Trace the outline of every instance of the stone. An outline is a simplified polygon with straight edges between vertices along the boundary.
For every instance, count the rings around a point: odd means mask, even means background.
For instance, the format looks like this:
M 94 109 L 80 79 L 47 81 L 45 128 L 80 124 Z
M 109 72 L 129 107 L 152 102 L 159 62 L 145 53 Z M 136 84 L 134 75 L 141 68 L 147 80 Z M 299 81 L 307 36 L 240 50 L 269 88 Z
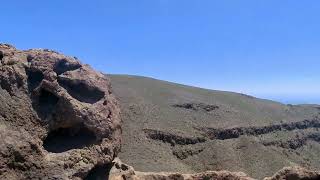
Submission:
M 135 171 L 134 168 L 126 164 L 122 163 L 122 161 L 118 158 L 116 158 L 113 163 L 113 166 L 109 174 L 109 180 L 253 180 L 255 179 L 249 177 L 244 173 L 240 172 L 218 171 L 209 171 L 200 173 L 190 174 L 186 174 L 171 172 L 143 172 Z
M 108 175 L 109 180 L 255 180 L 242 172 L 217 171 L 209 171 L 191 174 L 184 174 L 176 172 L 145 172 L 135 171 L 133 167 L 123 163 L 118 157 L 113 162 L 112 167 Z M 270 177 L 264 178 L 264 180 L 316 180 L 320 179 L 320 172 L 312 171 L 296 166 L 298 167 L 286 167 L 276 173 L 274 176 Z
M 266 180 L 319 180 L 320 178 L 320 172 L 308 170 L 304 168 L 298 166 L 296 167 L 286 167 L 281 170 L 274 175 L 274 176 L 267 178 L 263 179 Z
M 110 80 L 103 74 L 94 70 L 88 65 L 83 64 L 74 58 L 63 55 L 54 51 L 43 49 L 18 50 L 9 44 L 0 44 L 0 136 L 1 140 L 0 147 L 0 179 L 56 179 L 84 179 L 89 175 L 94 175 L 96 169 L 100 167 L 108 167 L 120 151 L 121 141 L 121 122 L 119 105 L 111 90 Z

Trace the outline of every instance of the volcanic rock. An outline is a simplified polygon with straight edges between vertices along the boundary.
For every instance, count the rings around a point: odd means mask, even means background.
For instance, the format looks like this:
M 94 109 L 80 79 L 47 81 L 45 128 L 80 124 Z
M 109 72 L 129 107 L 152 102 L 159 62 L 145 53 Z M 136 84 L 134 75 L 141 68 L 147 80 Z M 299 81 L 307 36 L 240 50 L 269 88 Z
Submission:
M 301 167 L 288 167 L 284 168 L 278 172 L 273 176 L 269 178 L 265 178 L 264 180 L 319 180 L 320 178 L 320 172 L 307 170 Z
M 93 70 L 90 66 L 82 64 L 75 58 L 65 56 L 56 52 L 44 49 L 34 49 L 23 51 L 18 50 L 10 45 L 0 43 L 0 136 L 1 140 L 0 147 L 0 179 L 84 179 L 88 176 L 94 175 L 96 169 L 100 167 L 107 167 L 117 155 L 120 150 L 121 138 L 121 127 L 120 110 L 117 102 L 111 91 L 110 81 L 106 76 Z
M 133 167 L 123 163 L 118 157 L 113 161 L 113 165 L 109 173 L 109 180 L 255 180 L 242 172 L 217 171 L 208 171 L 199 173 L 189 174 L 178 173 L 168 172 L 143 172 L 135 171 Z M 270 177 L 264 178 L 264 180 L 316 180 L 320 179 L 320 172 L 315 171 L 311 171 L 298 166 L 294 167 L 286 167 L 276 173 L 274 176 Z
M 188 174 L 168 172 L 143 172 L 135 171 L 134 168 L 126 164 L 122 163 L 120 159 L 116 158 L 113 163 L 113 166 L 110 172 L 109 177 L 110 180 L 253 180 L 255 179 L 249 177 L 244 173 L 240 172 L 218 171 L 210 171 L 199 173 L 192 174 Z

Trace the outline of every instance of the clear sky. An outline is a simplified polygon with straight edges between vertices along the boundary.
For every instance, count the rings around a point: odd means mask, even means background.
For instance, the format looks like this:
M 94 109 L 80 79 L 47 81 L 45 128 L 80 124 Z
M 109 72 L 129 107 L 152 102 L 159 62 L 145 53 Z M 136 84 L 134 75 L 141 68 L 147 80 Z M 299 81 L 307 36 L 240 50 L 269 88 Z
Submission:
M 320 1 L 316 0 L 159 0 L 56 0 L 49 1 L 36 0 L 10 0 L 1 2 L 1 20 L 0 41 L 10 43 L 21 49 L 36 48 L 47 48 L 56 50 L 71 56 L 76 56 L 86 63 L 101 71 L 108 73 L 142 75 L 175 82 L 208 88 L 241 92 L 264 98 L 270 98 L 287 103 L 320 103 L 320 19 Z

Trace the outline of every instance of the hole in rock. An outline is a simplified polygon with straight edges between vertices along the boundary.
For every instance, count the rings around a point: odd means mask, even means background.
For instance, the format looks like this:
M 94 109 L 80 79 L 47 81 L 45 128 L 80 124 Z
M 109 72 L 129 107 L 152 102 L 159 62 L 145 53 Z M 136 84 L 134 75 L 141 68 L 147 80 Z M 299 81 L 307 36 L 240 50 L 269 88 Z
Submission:
M 4 56 L 4 54 L 1 50 L 0 52 L 0 60 L 2 60 Z
M 102 165 L 97 165 L 91 170 L 90 171 L 86 177 L 85 176 L 84 180 L 108 180 L 109 178 L 109 173 L 112 167 L 112 164 L 106 164 Z
M 66 80 L 58 79 L 58 83 L 67 90 L 70 95 L 81 102 L 89 103 L 93 104 L 97 102 L 104 97 L 105 93 L 97 88 L 95 87 L 90 87 L 86 84 L 82 82 L 74 80 Z
M 40 84 L 44 78 L 44 76 L 41 71 L 36 71 L 26 70 L 28 78 L 28 85 L 29 91 L 31 91 L 40 85 Z
M 129 169 L 126 165 L 122 164 L 121 166 L 121 170 L 125 171 L 129 170 Z
M 67 60 L 63 59 L 64 60 L 60 60 L 55 66 L 54 71 L 55 72 L 59 75 L 65 73 L 63 72 L 72 71 L 80 68 L 82 66 L 79 64 L 70 64 Z
M 30 62 L 34 59 L 34 58 L 35 57 L 30 54 L 28 54 L 27 57 L 27 61 Z
M 61 153 L 70 150 L 75 149 L 79 149 L 90 146 L 91 145 L 96 143 L 97 141 L 96 137 L 94 133 L 83 126 L 76 126 L 78 127 L 70 128 L 60 128 L 56 130 L 51 131 L 48 135 L 43 142 L 43 145 L 45 149 L 49 152 L 56 153 Z
M 0 85 L 1 89 L 5 90 L 10 93 L 11 91 L 11 85 L 6 81 L 0 81 Z
M 40 94 L 36 103 L 33 104 L 34 107 L 38 113 L 39 116 L 43 119 L 45 119 L 53 113 L 55 109 L 57 102 L 58 104 L 59 99 L 57 96 L 50 92 L 44 89 L 41 89 Z

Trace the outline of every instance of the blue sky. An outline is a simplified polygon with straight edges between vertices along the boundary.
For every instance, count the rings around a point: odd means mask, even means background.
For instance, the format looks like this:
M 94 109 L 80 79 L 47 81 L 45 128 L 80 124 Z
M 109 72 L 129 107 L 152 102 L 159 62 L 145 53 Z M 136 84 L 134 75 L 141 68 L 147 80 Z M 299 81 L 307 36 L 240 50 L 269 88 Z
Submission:
M 208 88 L 241 92 L 264 98 L 270 98 L 287 103 L 320 103 L 320 77 L 319 72 L 320 58 L 320 2 L 316 0 L 214 0 L 77 0 L 59 0 L 49 1 L 31 0 L 27 1 L 15 0 L 1 2 L 1 20 L 0 41 L 10 43 L 21 49 L 36 48 L 44 48 L 55 49 L 68 55 L 75 56 L 99 70 L 108 73 L 142 75 L 175 82 Z

